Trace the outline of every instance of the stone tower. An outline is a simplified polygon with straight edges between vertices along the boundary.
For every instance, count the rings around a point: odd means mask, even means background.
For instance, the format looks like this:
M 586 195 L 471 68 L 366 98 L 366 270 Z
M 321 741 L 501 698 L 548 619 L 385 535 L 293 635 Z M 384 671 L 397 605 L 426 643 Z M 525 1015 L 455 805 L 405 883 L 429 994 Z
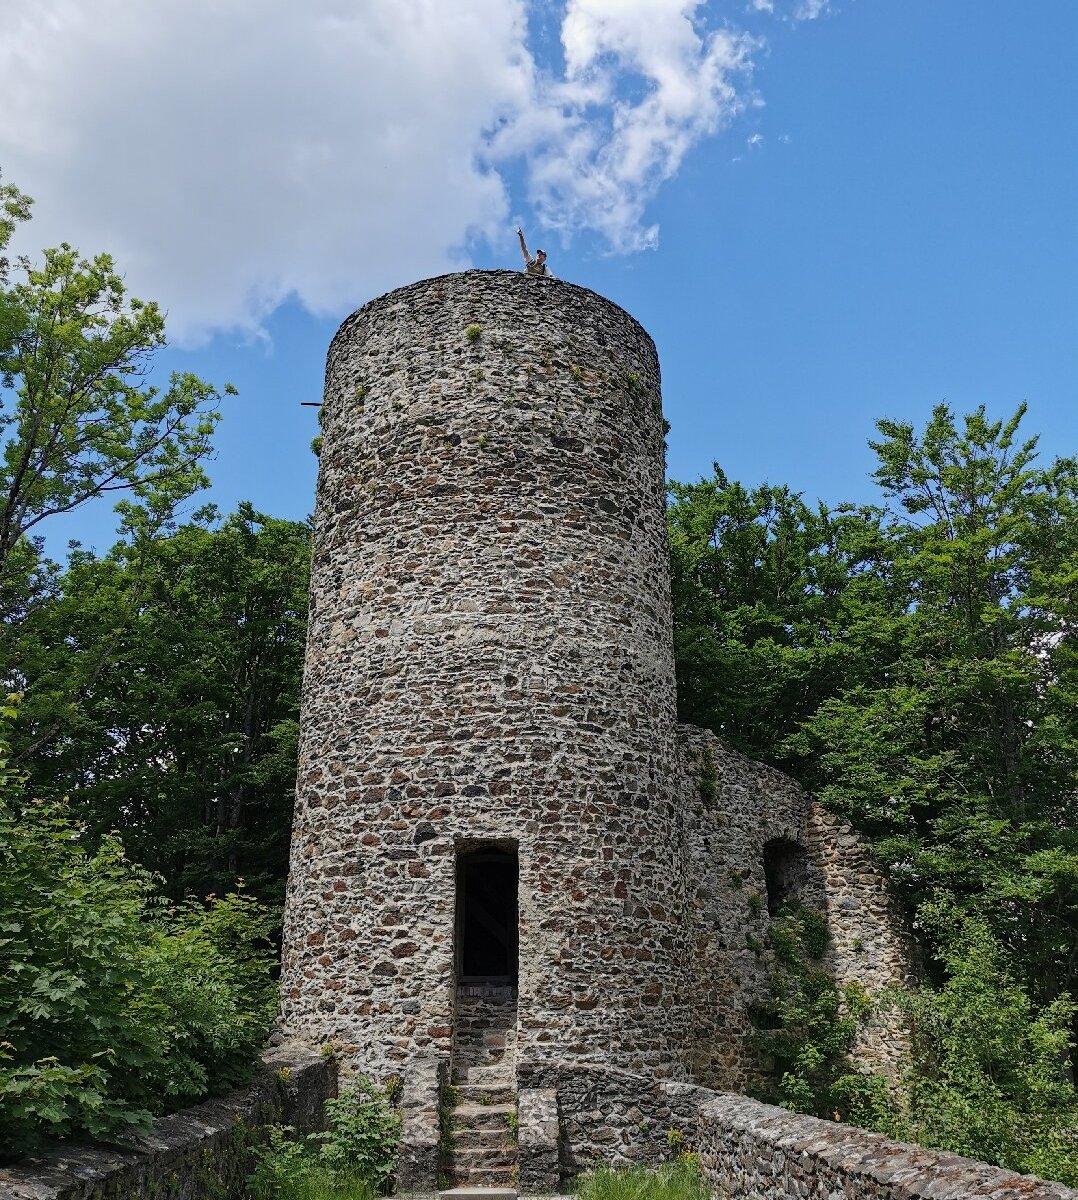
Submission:
M 682 860 L 676 835 L 677 748 L 659 367 L 652 340 L 626 312 L 583 287 L 508 271 L 473 271 L 431 279 L 384 295 L 346 319 L 331 345 L 327 368 L 296 817 L 287 903 L 283 1019 L 291 1034 L 345 1046 L 356 1065 L 376 1076 L 403 1074 L 420 1058 L 579 1062 L 676 1075 L 688 1028 L 689 997 L 682 985 Z

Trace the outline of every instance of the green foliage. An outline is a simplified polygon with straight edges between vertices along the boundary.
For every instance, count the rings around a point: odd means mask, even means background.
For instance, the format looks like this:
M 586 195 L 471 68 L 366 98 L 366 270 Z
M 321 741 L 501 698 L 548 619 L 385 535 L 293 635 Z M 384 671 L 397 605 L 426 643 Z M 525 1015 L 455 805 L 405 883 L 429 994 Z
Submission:
M 768 1079 L 760 1091 L 761 1098 L 795 1111 L 831 1118 L 837 1112 L 846 1119 L 878 1128 L 877 1111 L 887 1112 L 887 1086 L 881 1078 L 858 1073 L 847 1060 L 859 1026 L 873 1007 L 866 993 L 854 983 L 840 990 L 821 963 L 830 937 L 822 917 L 794 901 L 787 901 L 772 925 L 770 938 L 774 961 L 770 1000 L 754 1009 L 755 1047 L 767 1067 Z
M 580 1200 L 710 1200 L 710 1186 L 702 1176 L 695 1155 L 682 1152 L 674 1162 L 658 1167 L 635 1166 L 616 1169 L 604 1166 L 594 1168 L 577 1179 L 574 1190 Z
M 357 1078 L 342 1096 L 327 1103 L 329 1131 L 319 1136 L 319 1160 L 338 1173 L 352 1172 L 359 1175 L 379 1191 L 385 1191 L 396 1169 L 396 1157 L 400 1131 L 400 1117 L 391 1111 L 386 1095 L 375 1087 L 368 1078 Z
M 452 1152 L 454 1141 L 453 1112 L 459 1101 L 459 1090 L 454 1084 L 446 1083 L 441 1086 L 439 1096 L 438 1118 L 439 1124 L 439 1149 L 440 1157 L 443 1162 L 447 1160 Z
M 9 261 L 0 258 L 0 575 L 21 540 L 51 516 L 69 511 L 95 498 L 120 493 L 149 520 L 159 524 L 168 519 L 178 503 L 207 482 L 200 465 L 209 454 L 221 394 L 192 373 L 173 373 L 164 392 L 146 382 L 154 354 L 165 345 L 164 317 L 157 305 L 128 297 L 122 278 L 108 254 L 85 260 L 68 244 L 45 250 L 40 266 L 21 260 L 13 283 Z M 6 246 L 15 223 L 29 216 L 29 200 L 9 186 L 0 188 L 0 251 Z
M 473 344 L 478 341 L 482 333 L 482 326 L 471 322 L 465 329 L 465 334 L 468 341 Z
M 826 802 L 874 836 L 877 850 L 912 910 L 938 894 L 988 925 L 1027 986 L 1045 1003 L 1078 987 L 1078 834 L 1070 811 L 1078 775 L 1078 662 L 1074 638 L 1078 603 L 1078 467 L 1065 459 L 1043 470 L 1035 465 L 1035 440 L 1016 440 L 1024 406 L 1008 421 L 991 423 L 979 409 L 959 427 L 943 405 L 920 436 L 901 423 L 880 422 L 878 481 L 894 504 L 887 518 L 888 570 L 900 586 L 901 606 L 884 617 L 899 634 L 894 652 L 858 687 L 827 700 L 804 725 L 800 741 L 813 766 L 804 776 Z
M 630 370 L 624 370 L 617 375 L 616 384 L 633 397 L 643 396 L 645 389 L 644 381 L 638 372 Z
M 267 1145 L 254 1149 L 255 1167 L 247 1182 L 248 1194 L 252 1200 L 373 1200 L 376 1194 L 370 1183 L 358 1177 L 342 1176 L 316 1161 L 304 1142 L 290 1138 L 287 1130 L 271 1127 Z
M 0 776 L 0 1095 L 0 1158 L 31 1150 L 45 1137 L 113 1137 L 130 1128 L 144 1129 L 152 1115 L 235 1085 L 249 1078 L 275 1010 L 268 914 L 250 899 L 233 895 L 206 908 L 192 904 L 170 911 L 156 898 L 152 876 L 129 863 L 118 840 L 109 834 L 87 849 L 81 832 L 62 805 L 32 801 L 6 760 Z
M 57 800 L 69 795 L 71 808 L 92 836 L 123 826 L 126 849 L 135 860 L 166 877 L 172 897 L 227 892 L 241 876 L 255 893 L 274 903 L 282 897 L 295 778 L 299 685 L 306 625 L 310 535 L 305 524 L 270 519 L 243 504 L 223 521 L 209 508 L 167 537 L 141 537 L 101 558 L 79 551 L 72 555 L 65 572 L 43 577 L 21 620 L 0 632 L 0 645 L 27 690 L 14 748 L 38 798 Z
M 1071 1184 L 1078 1180 L 1073 1137 L 1078 1124 L 1078 1100 L 1068 1074 L 1069 1026 L 1075 1008 L 1069 998 L 1060 998 L 1039 1011 L 1008 969 L 1003 951 L 983 921 L 962 918 L 953 904 L 943 902 L 924 906 L 921 920 L 932 925 L 941 945 L 946 982 L 939 990 L 926 986 L 915 992 L 896 991 L 889 998 L 909 1025 L 912 1052 L 904 1078 L 897 1089 L 881 1076 L 852 1070 L 846 1057 L 859 1023 L 873 1008 L 866 994 L 854 984 L 840 991 L 819 965 L 826 948 L 826 930 L 818 917 L 795 905 L 785 906 L 773 928 L 774 970 L 771 1001 L 756 1011 L 758 1050 L 767 1057 L 771 1077 L 761 1096 L 793 1110 L 834 1117 L 895 1137 Z
M 787 488 L 764 486 L 751 492 L 728 479 L 716 464 L 714 478 L 691 485 L 671 483 L 669 516 L 679 714 L 684 720 L 713 729 L 743 753 L 793 770 L 799 761 L 784 742 L 817 707 L 847 681 L 859 679 L 870 670 L 887 632 L 875 625 L 875 613 L 887 597 L 888 585 L 865 571 L 879 553 L 877 518 L 869 511 L 832 513 L 822 506 L 812 509 Z
M 897 1002 L 909 1021 L 912 1035 L 912 1066 L 908 1081 L 909 1123 L 904 1135 L 913 1140 L 1072 1185 L 1078 1184 L 1078 1158 L 1075 1154 L 1074 1132 L 1078 1125 L 1078 1098 L 1065 1070 L 1070 1052 L 1068 1028 L 1076 1007 L 1069 998 L 1059 998 L 1039 1011 L 1008 968 L 1003 951 L 983 920 L 961 920 L 952 905 L 925 906 L 922 916 L 937 926 L 947 978 L 943 987 L 897 996 Z
M 387 1192 L 395 1171 L 401 1119 L 391 1111 L 387 1095 L 365 1078 L 358 1078 L 340 1097 L 327 1103 L 328 1130 L 292 1140 L 283 1129 L 271 1129 L 269 1144 L 255 1151 L 256 1165 L 248 1184 L 253 1200 L 320 1200 L 334 1196 L 346 1200 L 371 1200 L 377 1194 Z

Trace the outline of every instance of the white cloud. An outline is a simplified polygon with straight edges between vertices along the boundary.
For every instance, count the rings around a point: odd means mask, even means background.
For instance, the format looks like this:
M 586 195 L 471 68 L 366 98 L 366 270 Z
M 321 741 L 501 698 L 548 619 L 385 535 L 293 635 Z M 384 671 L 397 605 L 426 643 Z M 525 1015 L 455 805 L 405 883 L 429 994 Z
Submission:
M 546 118 L 543 127 L 523 125 L 505 130 L 493 146 L 495 154 L 522 148 L 528 153 L 530 197 L 545 225 L 568 234 L 581 227 L 600 230 L 616 251 L 628 252 L 655 245 L 658 227 L 646 224 L 646 207 L 660 185 L 674 176 L 691 147 L 717 130 L 745 105 L 739 86 L 751 68 L 752 39 L 723 29 L 710 31 L 696 24 L 702 0 L 568 0 L 561 33 L 566 67 L 564 80 L 539 79 L 537 109 Z
M 513 158 L 523 157 L 526 194 L 544 225 L 563 232 L 596 229 L 620 252 L 655 244 L 646 209 L 656 190 L 676 173 L 687 152 L 739 110 L 753 44 L 746 37 L 700 26 L 701 0 L 567 0 L 559 10 L 566 69 L 557 76 L 538 68 L 527 40 L 527 0 L 396 0 L 369 4 L 354 0 L 16 0 L 1 0 L 5 35 L 0 44 L 0 162 L 7 178 L 38 198 L 27 247 L 69 239 L 86 251 L 108 247 L 138 294 L 159 298 L 169 309 L 172 332 L 187 338 L 226 328 L 253 330 L 289 294 L 316 312 L 338 312 L 386 287 L 465 263 L 469 236 L 504 236 L 511 211 L 524 200 L 507 194 Z
M 830 0 L 798 0 L 785 12 L 779 12 L 780 19 L 788 21 L 797 21 L 812 20 L 830 11 Z M 751 13 L 775 14 L 775 5 L 774 0 L 749 0 L 747 11 Z

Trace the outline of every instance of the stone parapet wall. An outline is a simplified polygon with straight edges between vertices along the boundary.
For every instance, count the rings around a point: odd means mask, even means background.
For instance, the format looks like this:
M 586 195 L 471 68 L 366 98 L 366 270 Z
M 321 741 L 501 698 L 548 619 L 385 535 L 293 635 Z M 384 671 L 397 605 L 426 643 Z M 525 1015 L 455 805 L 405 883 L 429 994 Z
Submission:
M 258 1140 L 260 1126 L 281 1122 L 306 1133 L 323 1127 L 325 1101 L 336 1095 L 336 1060 L 303 1049 L 283 1048 L 267 1055 L 257 1079 L 248 1087 L 156 1120 L 149 1134 L 136 1139 L 126 1148 L 80 1147 L 69 1143 L 6 1168 L 0 1166 L 0 1199 L 9 1200 L 215 1200 L 239 1194 L 247 1171 L 249 1145 Z
M 400 1193 L 434 1193 L 438 1188 L 441 1163 L 441 1117 L 442 1091 L 448 1079 L 448 1060 L 428 1058 L 413 1061 L 402 1080 L 401 1109 L 401 1138 L 398 1158 L 397 1189 Z
M 683 1150 L 694 1151 L 717 1200 L 955 1200 L 980 1197 L 996 1200 L 1078 1200 L 1077 1190 L 947 1153 L 900 1143 L 854 1127 L 793 1113 L 740 1096 L 669 1080 L 661 1080 L 598 1066 L 565 1064 L 561 1069 L 549 1064 L 539 1070 L 523 1072 L 520 1080 L 555 1088 L 561 1135 L 560 1155 L 563 1181 L 599 1162 L 617 1165 L 666 1162 Z
M 839 1196 L 862 1200 L 962 1200 L 979 1196 L 996 1200 L 1078 1200 L 1078 1191 L 1058 1184 L 1015 1173 L 948 1153 L 899 1143 L 856 1128 L 791 1113 L 741 1097 L 720 1095 L 704 1101 L 699 1107 L 695 1141 L 702 1168 L 718 1200 L 751 1197 L 755 1200 L 833 1200 Z
M 519 1188 L 522 1193 L 530 1195 L 548 1194 L 557 1190 L 561 1174 L 559 1150 L 559 1125 L 556 1093 L 553 1089 L 525 1088 L 518 1092 L 518 1138 Z

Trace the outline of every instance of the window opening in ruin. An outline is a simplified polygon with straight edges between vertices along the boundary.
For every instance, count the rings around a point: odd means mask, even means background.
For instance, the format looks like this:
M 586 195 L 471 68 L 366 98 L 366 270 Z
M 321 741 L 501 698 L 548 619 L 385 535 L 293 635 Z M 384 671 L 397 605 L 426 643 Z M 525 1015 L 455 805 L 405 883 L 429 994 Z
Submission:
M 516 849 L 481 847 L 471 851 L 458 853 L 457 862 L 456 945 L 456 964 L 458 981 L 462 983 L 499 983 L 515 985 L 517 980 L 518 922 L 517 894 L 518 888 L 518 857 Z
M 798 898 L 803 891 L 807 878 L 807 855 L 804 847 L 788 838 L 777 838 L 766 842 L 763 851 L 763 860 L 768 910 L 771 917 L 776 917 L 785 900 Z

